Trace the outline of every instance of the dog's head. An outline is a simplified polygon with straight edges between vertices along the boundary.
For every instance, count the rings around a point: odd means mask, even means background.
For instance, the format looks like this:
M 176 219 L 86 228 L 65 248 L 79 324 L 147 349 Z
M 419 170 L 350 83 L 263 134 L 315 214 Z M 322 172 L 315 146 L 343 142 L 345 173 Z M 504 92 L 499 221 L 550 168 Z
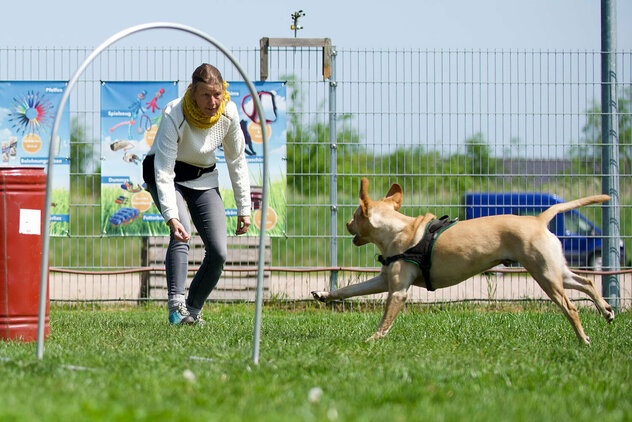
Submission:
M 377 201 L 372 201 L 368 194 L 368 188 L 369 182 L 367 178 L 362 178 L 359 197 L 360 201 L 360 205 L 355 211 L 352 219 L 346 225 L 350 234 L 354 236 L 353 240 L 353 244 L 357 246 L 361 246 L 370 242 L 375 242 L 380 232 L 380 228 L 388 224 L 389 216 L 400 208 L 403 196 L 402 189 L 399 184 L 393 184 L 384 198 Z

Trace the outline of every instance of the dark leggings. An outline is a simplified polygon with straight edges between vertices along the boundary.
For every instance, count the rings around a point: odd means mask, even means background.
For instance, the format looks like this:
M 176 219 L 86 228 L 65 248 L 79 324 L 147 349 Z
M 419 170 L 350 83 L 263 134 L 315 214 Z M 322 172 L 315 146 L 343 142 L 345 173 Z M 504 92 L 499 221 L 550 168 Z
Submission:
M 175 186 L 179 219 L 187 232 L 191 235 L 191 219 L 205 246 L 205 255 L 200 267 L 194 276 L 191 284 L 186 302 L 188 308 L 195 313 L 199 312 L 220 278 L 227 257 L 227 231 L 224 205 L 218 188 L 203 190 L 198 190 L 187 188 L 176 183 Z M 175 239 L 172 232 L 165 260 L 168 291 L 169 297 L 185 294 L 187 277 L 189 244 Z M 154 204 L 159 204 L 156 185 L 147 183 L 147 188 L 154 200 Z

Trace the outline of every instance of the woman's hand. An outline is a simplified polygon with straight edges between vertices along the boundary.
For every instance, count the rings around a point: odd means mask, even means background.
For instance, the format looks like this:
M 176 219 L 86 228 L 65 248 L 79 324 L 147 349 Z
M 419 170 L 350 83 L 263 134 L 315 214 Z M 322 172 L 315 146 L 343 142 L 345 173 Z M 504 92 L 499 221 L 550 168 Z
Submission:
M 245 234 L 247 231 L 251 223 L 250 222 L 250 217 L 248 216 L 238 216 L 236 234 L 237 235 Z
M 168 224 L 175 238 L 176 239 L 182 242 L 187 242 L 190 238 L 190 234 L 186 232 L 185 228 L 183 226 L 178 219 L 172 217 L 167 224 Z

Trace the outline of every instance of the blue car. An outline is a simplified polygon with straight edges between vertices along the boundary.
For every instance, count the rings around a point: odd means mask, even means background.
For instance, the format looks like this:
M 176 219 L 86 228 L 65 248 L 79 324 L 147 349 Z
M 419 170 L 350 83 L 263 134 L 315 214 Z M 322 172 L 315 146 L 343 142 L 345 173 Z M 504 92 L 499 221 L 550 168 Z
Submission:
M 570 266 L 602 270 L 602 233 L 600 229 L 577 209 L 562 214 L 558 214 L 549 224 L 549 230 L 559 238 L 562 244 L 565 256 Z M 464 195 L 463 202 L 465 209 L 465 219 L 471 219 L 485 216 L 506 214 L 521 215 L 537 215 L 551 206 L 565 201 L 557 195 L 544 193 L 469 193 Z M 624 263 L 623 241 L 621 242 L 621 259 Z

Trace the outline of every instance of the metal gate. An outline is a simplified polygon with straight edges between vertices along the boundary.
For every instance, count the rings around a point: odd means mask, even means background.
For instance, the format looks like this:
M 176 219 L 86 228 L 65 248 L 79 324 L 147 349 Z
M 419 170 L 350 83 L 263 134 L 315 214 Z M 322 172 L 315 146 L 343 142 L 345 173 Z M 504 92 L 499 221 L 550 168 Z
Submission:
M 526 192 L 553 193 L 567 200 L 601 192 L 603 172 L 601 158 L 601 53 L 580 51 L 344 50 L 323 39 L 314 45 L 282 45 L 272 39 L 263 39 L 259 48 L 231 50 L 252 80 L 287 80 L 287 225 L 284 236 L 271 238 L 265 297 L 285 303 L 311 299 L 310 291 L 326 289 L 366 279 L 379 269 L 373 246 L 353 247 L 344 225 L 356 208 L 360 177 L 369 177 L 372 197 L 383 197 L 391 183 L 398 182 L 404 189 L 403 213 L 411 216 L 428 212 L 464 217 L 463 195 L 470 192 Z M 163 266 L 161 259 L 149 256 L 143 238 L 109 238 L 100 233 L 100 191 L 99 86 L 101 80 L 133 80 L 180 81 L 185 88 L 193 69 L 202 62 L 214 63 L 228 81 L 240 78 L 220 53 L 208 48 L 170 48 L 117 48 L 104 52 L 86 71 L 69 99 L 72 124 L 71 155 L 71 229 L 68 238 L 51 238 L 51 299 L 57 301 L 136 301 L 148 295 L 142 276 Z M 630 134 L 632 98 L 632 53 L 615 52 L 618 77 L 614 86 L 618 102 L 620 230 L 624 255 L 620 280 L 622 305 L 629 306 L 632 295 L 632 277 L 629 272 L 632 247 L 632 143 Z M 412 290 L 412 301 L 431 302 L 486 300 L 529 300 L 544 297 L 537 285 L 524 274 L 513 269 L 500 268 L 454 287 L 435 292 Z M 0 48 L 0 80 L 67 80 L 92 49 L 55 48 L 51 49 Z M 602 226 L 601 208 L 588 206 L 580 212 L 598 227 Z M 588 256 L 578 256 L 570 263 L 579 270 L 591 270 Z M 234 300 L 254 300 L 254 292 Z M 228 296 L 214 297 L 210 300 L 233 300 Z

